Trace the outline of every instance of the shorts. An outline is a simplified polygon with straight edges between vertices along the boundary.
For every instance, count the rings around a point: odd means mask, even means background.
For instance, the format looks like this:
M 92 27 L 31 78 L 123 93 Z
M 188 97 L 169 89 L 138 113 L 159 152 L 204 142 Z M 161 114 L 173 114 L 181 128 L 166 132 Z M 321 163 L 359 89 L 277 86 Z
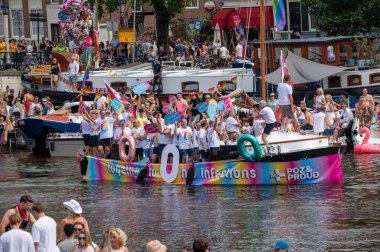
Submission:
M 195 157 L 195 161 L 198 161 L 199 157 L 199 148 L 197 147 L 195 148 L 193 148 L 193 156 Z
M 143 148 L 136 148 L 136 157 L 140 158 L 140 160 L 142 160 L 144 156 L 144 152 Z
M 153 152 L 153 148 L 148 148 L 150 149 L 143 149 L 144 155 L 144 157 L 149 158 L 152 156 Z
M 182 157 L 188 155 L 186 156 L 192 157 L 194 156 L 194 152 L 193 149 L 179 149 L 180 155 Z
M 68 78 L 70 82 L 75 83 L 77 82 L 77 76 L 73 76 L 69 75 Z
M 202 160 L 202 158 L 207 159 L 208 157 L 207 153 L 208 155 L 208 153 L 204 151 L 206 150 L 199 150 L 199 155 Z
M 275 126 L 275 124 L 273 123 L 269 124 L 266 124 L 265 128 L 264 129 L 263 133 L 269 135 L 271 131 L 272 131 Z
M 291 105 L 280 105 L 280 106 L 282 113 L 282 118 L 288 117 L 286 118 L 290 119 L 294 119 L 294 113 L 292 112 Z
M 91 147 L 98 147 L 99 145 L 99 136 L 97 135 L 92 135 L 90 136 L 89 145 Z
M 166 144 L 160 144 L 158 148 L 159 148 L 159 155 L 161 158 L 163 150 L 166 146 Z
M 85 146 L 89 146 L 90 144 L 90 135 L 88 134 L 84 134 L 83 137 L 84 144 Z
M 298 122 L 301 126 L 305 120 L 306 119 L 298 119 Z
M 307 125 L 301 126 L 301 130 L 313 130 L 313 125 L 305 124 Z
M 104 146 L 102 145 L 107 146 L 111 146 L 111 138 L 106 138 L 104 139 L 100 139 L 99 141 L 99 145 Z
M 159 147 L 154 147 L 153 150 L 153 154 L 154 154 L 158 155 L 159 153 Z
M 334 129 L 325 129 L 322 133 L 323 136 L 333 136 L 334 132 Z

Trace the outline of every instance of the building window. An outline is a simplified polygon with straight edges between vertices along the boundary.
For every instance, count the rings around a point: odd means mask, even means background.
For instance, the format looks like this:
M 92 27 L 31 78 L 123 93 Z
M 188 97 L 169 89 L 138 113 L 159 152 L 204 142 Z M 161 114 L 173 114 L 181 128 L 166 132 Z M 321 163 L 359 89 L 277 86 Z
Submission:
M 40 37 L 43 36 L 44 36 L 44 22 L 40 21 L 41 22 L 33 21 L 31 22 L 32 26 L 32 33 L 34 36 L 38 36 L 38 33 Z M 31 14 L 35 14 L 39 13 L 42 17 L 42 9 L 31 9 L 30 12 Z M 38 24 L 39 26 L 39 31 L 38 28 Z
M 51 2 L 50 0 L 51 4 L 58 4 L 59 3 L 58 0 L 51 0 Z
M 199 0 L 186 0 L 186 5 L 185 3 L 186 8 L 199 8 Z
M 24 25 L 23 14 L 22 10 L 12 10 L 12 22 L 13 36 L 20 38 L 21 37 L 25 36 L 24 29 Z
M 339 76 L 332 76 L 328 77 L 328 87 L 331 88 L 340 88 L 341 86 L 341 80 Z
M 347 86 L 360 86 L 362 85 L 361 76 L 362 75 L 349 75 L 347 78 Z
M 199 82 L 193 81 L 189 81 L 185 82 L 182 82 L 182 92 L 199 92 Z

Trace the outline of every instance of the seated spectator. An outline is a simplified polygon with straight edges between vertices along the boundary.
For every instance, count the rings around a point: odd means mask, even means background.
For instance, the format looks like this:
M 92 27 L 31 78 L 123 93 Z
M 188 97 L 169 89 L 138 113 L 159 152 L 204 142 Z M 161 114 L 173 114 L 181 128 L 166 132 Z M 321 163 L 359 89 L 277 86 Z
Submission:
M 209 59 L 205 52 L 202 52 L 198 61 L 198 65 L 201 69 L 208 68 L 209 68 L 211 64 Z

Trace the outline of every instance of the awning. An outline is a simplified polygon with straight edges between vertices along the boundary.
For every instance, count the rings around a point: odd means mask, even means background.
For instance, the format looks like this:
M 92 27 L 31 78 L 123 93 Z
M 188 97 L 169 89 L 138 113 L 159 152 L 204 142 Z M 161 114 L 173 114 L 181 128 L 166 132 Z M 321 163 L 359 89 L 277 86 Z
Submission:
M 260 7 L 256 7 L 252 8 L 237 8 L 239 9 L 228 8 L 220 9 L 214 16 L 211 25 L 213 30 L 218 22 L 220 29 L 224 29 L 226 28 L 231 29 L 234 27 L 234 23 L 231 17 L 231 13 L 234 12 L 238 13 L 241 17 L 245 28 L 260 28 Z M 271 7 L 265 7 L 265 26 L 274 27 L 274 23 L 273 8 Z
M 339 67 L 322 64 L 311 61 L 301 57 L 293 53 L 288 50 L 288 55 L 285 61 L 286 64 L 293 83 L 296 84 L 314 82 L 318 81 L 326 77 L 343 71 L 350 68 L 344 67 Z M 282 71 L 280 66 L 278 69 L 271 73 L 266 75 L 266 82 L 273 84 L 277 84 L 281 82 L 281 76 Z

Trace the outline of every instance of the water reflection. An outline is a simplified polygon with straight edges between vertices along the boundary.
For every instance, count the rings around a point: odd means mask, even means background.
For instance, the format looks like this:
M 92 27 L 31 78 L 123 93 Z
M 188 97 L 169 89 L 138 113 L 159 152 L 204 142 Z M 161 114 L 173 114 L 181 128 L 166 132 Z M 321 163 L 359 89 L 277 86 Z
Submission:
M 85 215 L 89 221 L 92 235 L 96 242 L 101 243 L 101 229 L 106 225 L 110 224 L 123 228 L 128 235 L 128 246 L 131 251 L 139 251 L 142 245 L 151 239 L 159 239 L 175 250 L 185 245 L 190 245 L 193 238 L 201 236 L 210 239 L 214 251 L 270 251 L 269 245 L 278 239 L 286 239 L 291 245 L 293 251 L 373 251 L 379 247 L 380 228 L 379 201 L 379 182 L 380 177 L 377 164 L 380 160 L 378 155 L 347 156 L 343 157 L 344 175 L 344 185 L 267 186 L 209 186 L 197 187 L 191 186 L 147 185 L 141 186 L 133 184 L 109 183 L 80 183 L 79 170 L 73 159 L 43 159 L 30 156 L 26 153 L 0 154 L 0 187 L 1 213 L 16 203 L 20 195 L 27 192 L 46 205 L 48 214 L 60 221 L 65 215 L 61 203 L 74 197 L 83 205 Z

